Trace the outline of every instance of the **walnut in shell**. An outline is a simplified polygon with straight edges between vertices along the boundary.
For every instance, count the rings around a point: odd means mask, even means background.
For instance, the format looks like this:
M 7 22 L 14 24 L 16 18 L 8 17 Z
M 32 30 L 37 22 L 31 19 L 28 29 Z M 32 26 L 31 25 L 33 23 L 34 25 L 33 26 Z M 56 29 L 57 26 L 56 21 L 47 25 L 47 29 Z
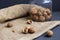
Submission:
M 30 24 L 34 22 L 31 20 L 27 20 L 27 24 Z
M 28 27 L 24 27 L 26 28 L 23 28 L 22 33 L 27 34 L 28 32 Z
M 32 27 L 31 26 L 28 30 L 28 33 L 32 34 L 35 33 L 35 29 Z
M 10 28 L 11 27 L 14 25 L 10 22 L 9 21 L 6 27 Z
M 52 35 L 53 37 L 53 31 L 49 30 L 46 32 L 47 36 L 51 37 Z

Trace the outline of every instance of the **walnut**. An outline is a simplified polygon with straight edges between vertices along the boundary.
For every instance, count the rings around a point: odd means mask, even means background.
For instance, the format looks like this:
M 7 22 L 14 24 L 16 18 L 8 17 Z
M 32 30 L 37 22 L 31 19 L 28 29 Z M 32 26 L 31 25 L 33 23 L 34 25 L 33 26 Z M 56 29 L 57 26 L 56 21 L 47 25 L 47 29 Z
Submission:
M 39 21 L 43 22 L 44 20 L 45 22 L 45 17 L 44 16 L 40 16 Z
M 47 16 L 49 15 L 45 16 L 46 20 L 50 20 L 52 16 L 52 15 Z
M 31 26 L 28 30 L 29 33 L 31 34 L 35 33 L 35 29 L 32 27 Z
M 38 12 L 36 7 L 34 7 L 30 9 L 30 13 L 32 14 L 36 14 Z
M 48 14 L 45 10 L 43 13 L 43 16 L 47 16 Z
M 39 19 L 37 15 L 34 15 L 33 19 L 34 21 L 38 21 L 38 19 Z
M 27 24 L 30 24 L 34 22 L 31 20 L 27 20 Z
M 39 16 L 43 16 L 43 14 L 40 10 L 38 13 Z
M 10 28 L 11 27 L 14 25 L 10 22 L 9 22 L 6 27 Z
M 28 27 L 25 27 L 22 31 L 22 33 L 27 34 L 28 32 Z
M 45 10 L 48 15 L 52 14 L 51 13 L 50 9 L 46 8 L 48 9 Z
M 49 30 L 46 32 L 47 36 L 51 37 L 52 35 L 53 37 L 53 31 Z

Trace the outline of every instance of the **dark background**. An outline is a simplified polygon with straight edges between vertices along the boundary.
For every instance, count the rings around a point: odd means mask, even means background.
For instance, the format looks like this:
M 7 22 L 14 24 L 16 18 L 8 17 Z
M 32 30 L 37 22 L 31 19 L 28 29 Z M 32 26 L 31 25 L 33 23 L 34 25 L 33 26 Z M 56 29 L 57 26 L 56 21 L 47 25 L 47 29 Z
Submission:
M 17 4 L 25 3 L 25 4 L 29 3 L 30 0 L 0 0 L 0 9 L 3 8 L 10 6 Z M 53 12 L 54 11 L 60 11 L 60 0 L 52 0 L 53 5 L 52 3 Z
M 52 0 L 53 4 L 52 7 L 53 5 L 53 11 L 60 11 L 60 0 Z

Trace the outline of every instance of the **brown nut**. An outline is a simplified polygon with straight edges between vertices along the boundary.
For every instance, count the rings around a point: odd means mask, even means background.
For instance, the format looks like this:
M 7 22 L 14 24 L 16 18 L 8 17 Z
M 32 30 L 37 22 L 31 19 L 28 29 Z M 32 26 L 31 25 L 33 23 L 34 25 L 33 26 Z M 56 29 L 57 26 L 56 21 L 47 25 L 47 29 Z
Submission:
M 31 34 L 35 33 L 35 29 L 32 27 L 31 26 L 28 30 L 29 33 Z
M 45 11 L 43 10 L 45 9 L 41 8 L 37 11 L 43 13 Z
M 48 15 L 52 14 L 51 13 L 51 10 L 47 8 L 46 10 L 45 10 Z
M 43 13 L 39 11 L 39 13 L 38 11 L 39 16 L 43 16 Z
M 28 27 L 25 27 L 22 31 L 22 33 L 27 34 L 28 32 Z
M 47 16 L 48 15 L 44 10 L 43 16 Z
M 33 19 L 34 21 L 38 21 L 39 19 L 39 17 L 35 15 L 34 15 Z
M 31 20 L 27 20 L 27 24 L 30 24 L 34 22 Z
M 46 32 L 47 36 L 51 37 L 52 35 L 53 37 L 53 31 L 49 30 Z
M 44 16 L 40 16 L 39 21 L 43 21 L 41 22 L 45 21 L 45 17 Z
M 31 8 L 30 13 L 32 14 L 36 14 L 37 13 L 37 9 L 38 8 L 35 7 Z
M 8 28 L 12 27 L 13 25 L 10 21 L 7 25 Z
M 53 15 L 48 15 L 44 17 L 47 19 L 45 20 L 50 20 L 52 16 Z

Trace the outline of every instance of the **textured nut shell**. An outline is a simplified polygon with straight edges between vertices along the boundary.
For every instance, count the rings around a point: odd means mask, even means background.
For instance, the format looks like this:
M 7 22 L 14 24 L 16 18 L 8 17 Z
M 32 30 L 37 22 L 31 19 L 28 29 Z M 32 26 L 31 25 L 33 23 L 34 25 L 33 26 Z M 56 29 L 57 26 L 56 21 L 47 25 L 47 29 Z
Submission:
M 34 15 L 33 19 L 34 21 L 38 21 L 39 19 L 39 17 L 35 15 Z
M 22 31 L 22 33 L 27 34 L 28 32 L 28 28 L 26 26 Z
M 27 20 L 27 24 L 31 24 L 32 22 L 32 20 Z
M 35 29 L 32 27 L 31 26 L 28 30 L 28 32 L 32 34 L 35 33 Z
M 44 17 L 46 17 L 46 20 L 50 20 L 52 15 L 48 15 Z
M 53 36 L 53 32 L 50 30 L 49 30 L 46 32 L 48 37 L 49 35 L 50 37 Z
M 13 26 L 13 24 L 9 22 L 7 25 L 8 29 L 9 28 Z
M 45 17 L 44 16 L 40 16 L 39 20 L 41 21 L 45 21 Z
M 37 12 L 37 11 L 36 7 L 32 7 L 34 8 L 31 8 L 30 13 L 32 14 L 36 14 Z

